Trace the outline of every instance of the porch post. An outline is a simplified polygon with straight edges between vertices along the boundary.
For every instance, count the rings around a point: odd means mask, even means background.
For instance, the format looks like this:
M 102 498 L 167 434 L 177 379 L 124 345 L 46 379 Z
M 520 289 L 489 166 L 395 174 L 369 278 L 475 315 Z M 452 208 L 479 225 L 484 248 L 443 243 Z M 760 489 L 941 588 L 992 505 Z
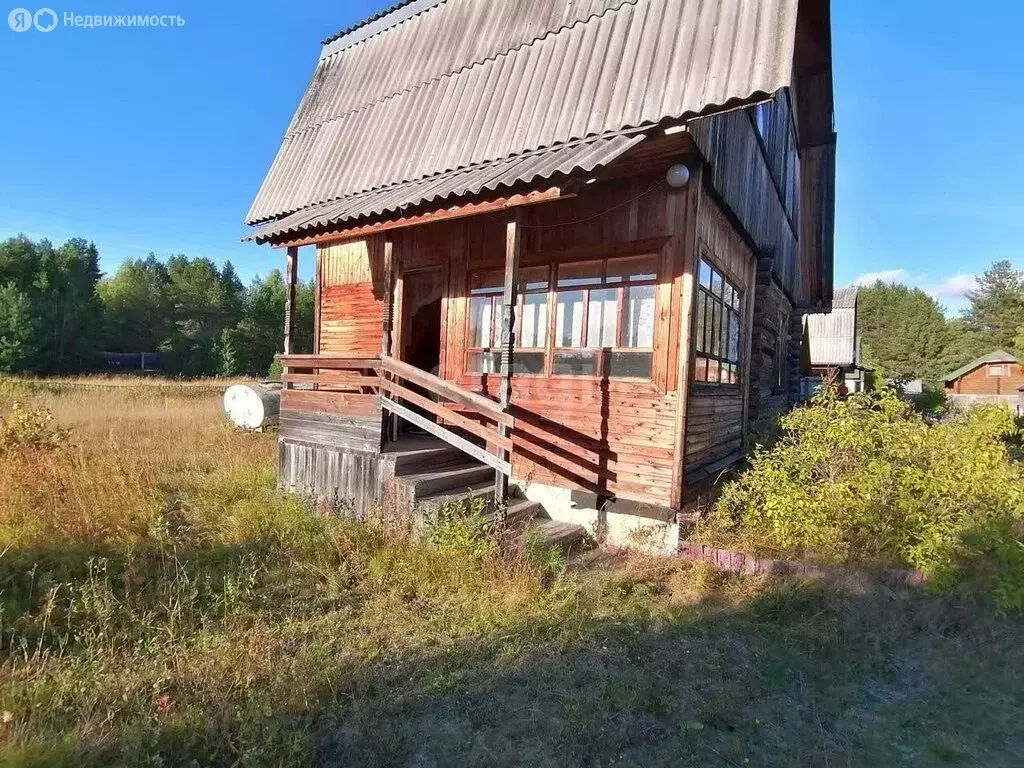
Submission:
M 393 266 L 393 245 L 390 234 L 386 234 L 384 243 L 383 260 L 383 297 L 381 354 L 383 359 L 391 355 L 392 346 L 394 307 L 393 300 L 394 285 Z M 381 414 L 382 419 L 381 430 L 381 449 L 388 439 L 397 440 L 397 434 L 394 428 L 397 419 L 387 411 L 382 409 Z M 382 366 L 379 376 L 383 380 L 387 375 Z M 383 390 L 379 389 L 379 393 L 383 395 Z
M 285 276 L 286 290 L 284 320 L 284 338 L 283 349 L 285 356 L 293 353 L 293 342 L 295 315 L 295 295 L 297 276 L 297 266 L 298 246 L 289 246 L 287 250 Z
M 506 243 L 501 342 L 501 367 L 500 402 L 503 412 L 509 413 L 512 392 L 512 376 L 515 342 L 514 331 L 518 284 L 521 236 L 520 229 L 520 209 L 516 208 L 512 219 L 506 223 Z M 502 503 L 507 499 L 509 477 L 500 471 L 496 471 L 495 488 L 495 502 Z M 498 425 L 499 434 L 504 437 L 509 435 L 509 427 L 502 425 Z M 511 453 L 501 449 L 500 455 L 511 464 Z

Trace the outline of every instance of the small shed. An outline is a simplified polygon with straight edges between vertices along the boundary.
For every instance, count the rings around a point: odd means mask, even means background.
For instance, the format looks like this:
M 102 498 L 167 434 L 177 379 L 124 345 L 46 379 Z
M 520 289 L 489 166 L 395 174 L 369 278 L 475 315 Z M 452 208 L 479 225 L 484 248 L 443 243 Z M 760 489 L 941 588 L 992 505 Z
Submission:
M 870 369 L 861 365 L 861 350 L 856 318 L 857 287 L 836 290 L 830 311 L 819 313 L 810 313 L 805 316 L 805 337 L 809 350 L 810 380 L 817 382 L 825 378 L 840 377 L 850 393 L 865 391 L 866 374 Z
M 953 406 L 968 406 L 977 402 L 988 401 L 1004 401 L 1012 408 L 1017 408 L 1019 387 L 1024 386 L 1024 368 L 1013 354 L 998 349 L 971 361 L 943 377 L 945 393 Z

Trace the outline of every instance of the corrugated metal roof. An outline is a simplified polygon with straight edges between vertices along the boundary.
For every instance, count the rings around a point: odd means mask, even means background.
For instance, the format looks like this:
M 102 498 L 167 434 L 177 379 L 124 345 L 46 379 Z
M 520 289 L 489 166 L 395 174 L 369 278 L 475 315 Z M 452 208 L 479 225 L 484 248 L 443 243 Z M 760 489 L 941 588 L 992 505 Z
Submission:
M 805 324 L 809 341 L 811 366 L 849 366 L 859 364 L 857 344 L 856 319 L 856 308 L 857 288 L 846 288 L 835 291 L 831 312 L 825 313 L 814 313 L 805 315 Z
M 1013 363 L 1017 362 L 1017 358 L 1013 355 L 1003 350 L 997 350 L 977 358 L 944 376 L 942 381 L 947 382 L 953 380 L 973 370 L 982 365 L 989 363 Z
M 858 290 L 857 286 L 835 290 L 833 295 L 832 306 L 833 309 L 849 308 L 855 308 Z
M 322 60 L 301 107 L 246 218 L 247 224 L 265 221 L 317 204 L 586 137 L 700 113 L 773 92 L 790 83 L 798 0 L 553 0 L 448 0 Z
M 576 171 L 589 172 L 613 160 L 644 139 L 644 135 L 635 131 L 590 139 L 446 173 L 313 206 L 262 226 L 250 234 L 248 238 L 263 241 L 276 236 L 353 220 L 362 217 L 401 211 L 411 207 L 453 196 L 472 195 L 559 175 L 568 175 Z

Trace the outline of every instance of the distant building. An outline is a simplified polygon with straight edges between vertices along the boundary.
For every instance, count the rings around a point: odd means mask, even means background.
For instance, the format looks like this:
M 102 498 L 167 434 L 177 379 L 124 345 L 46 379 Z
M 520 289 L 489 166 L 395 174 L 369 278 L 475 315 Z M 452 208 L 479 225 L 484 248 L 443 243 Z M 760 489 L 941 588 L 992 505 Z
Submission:
M 141 371 L 163 371 L 165 366 L 163 353 L 153 352 L 134 352 L 130 353 L 108 352 L 101 352 L 102 365 L 108 370 Z
M 952 405 L 963 406 L 982 401 L 1004 401 L 1012 408 L 1017 407 L 1018 391 L 1024 383 L 1024 369 L 1015 356 L 1003 350 L 997 350 L 979 357 L 943 377 L 945 392 Z
M 843 383 L 849 392 L 862 392 L 865 388 L 866 375 L 871 369 L 861 365 L 860 339 L 857 330 L 856 306 L 858 289 L 854 287 L 835 290 L 831 311 L 824 313 L 814 313 L 805 315 L 805 338 L 808 349 L 809 375 L 804 377 L 803 392 L 806 397 L 812 394 L 824 380 L 834 378 Z

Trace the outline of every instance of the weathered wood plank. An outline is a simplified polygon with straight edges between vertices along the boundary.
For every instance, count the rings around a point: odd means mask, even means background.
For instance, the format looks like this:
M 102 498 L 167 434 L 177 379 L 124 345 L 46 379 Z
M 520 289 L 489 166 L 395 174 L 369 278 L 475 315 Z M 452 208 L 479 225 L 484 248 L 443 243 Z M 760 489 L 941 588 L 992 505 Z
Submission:
M 281 410 L 307 411 L 367 417 L 380 415 L 380 404 L 378 395 L 306 390 L 284 390 L 281 394 Z
M 434 393 L 463 405 L 481 413 L 491 420 L 509 427 L 514 427 L 514 418 L 502 412 L 500 404 L 473 392 L 464 390 L 453 384 L 391 357 L 387 357 L 382 362 L 382 368 L 388 372 L 417 384 Z
M 507 437 L 500 435 L 493 429 L 485 426 L 478 422 L 466 417 L 442 404 L 437 403 L 395 382 L 387 380 L 381 380 L 381 389 L 392 395 L 412 403 L 434 415 L 459 427 L 485 440 L 493 446 L 507 450 L 512 450 L 512 440 Z
M 390 412 L 395 414 L 455 447 L 491 467 L 507 474 L 511 474 L 511 467 L 509 463 L 503 460 L 415 412 L 385 397 L 381 397 L 381 403 L 383 408 Z

